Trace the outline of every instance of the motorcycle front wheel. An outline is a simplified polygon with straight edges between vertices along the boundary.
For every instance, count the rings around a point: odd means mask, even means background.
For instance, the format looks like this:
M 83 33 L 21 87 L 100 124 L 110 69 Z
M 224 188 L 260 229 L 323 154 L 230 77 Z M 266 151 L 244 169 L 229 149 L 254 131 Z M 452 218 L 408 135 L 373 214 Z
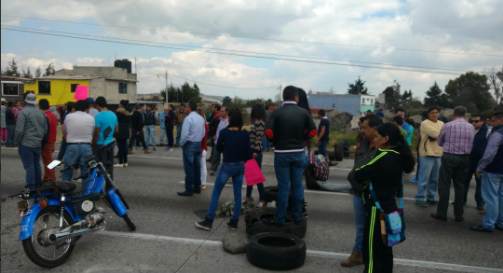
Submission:
M 35 221 L 33 229 L 33 236 L 22 241 L 22 243 L 25 253 L 32 262 L 41 267 L 48 268 L 52 268 L 57 267 L 65 263 L 69 258 L 74 250 L 75 244 L 74 239 L 68 239 L 60 244 L 44 245 L 42 237 L 44 230 L 52 228 L 59 228 L 59 223 L 60 207 L 47 207 L 40 212 Z M 69 214 L 65 210 L 64 217 L 63 226 L 67 226 L 73 224 L 73 221 Z

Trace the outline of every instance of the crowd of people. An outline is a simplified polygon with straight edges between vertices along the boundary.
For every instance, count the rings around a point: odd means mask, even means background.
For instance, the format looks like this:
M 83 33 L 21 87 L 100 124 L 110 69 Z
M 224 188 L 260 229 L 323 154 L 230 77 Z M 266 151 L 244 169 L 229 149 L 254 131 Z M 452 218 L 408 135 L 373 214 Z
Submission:
M 2 107 L 2 138 L 9 147 L 18 146 L 21 159 L 26 172 L 26 189 L 37 189 L 45 180 L 56 180 L 54 171 L 46 168 L 42 174 L 40 157 L 45 167 L 51 162 L 56 143 L 58 122 L 62 124 L 63 139 L 58 157 L 64 160 L 65 166 L 84 165 L 84 158 L 94 154 L 104 164 L 113 179 L 113 168 L 128 167 L 128 155 L 133 154 L 133 145 L 141 146 L 146 154 L 156 150 L 156 123 L 161 122 L 161 144 L 167 144 L 166 153 L 177 147 L 182 147 L 185 176 L 185 190 L 178 196 L 191 197 L 205 190 L 208 171 L 205 163 L 211 163 L 209 176 L 217 175 L 208 212 L 204 220 L 196 223 L 197 227 L 207 231 L 211 230 L 221 193 L 226 183 L 232 178 L 234 193 L 234 212 L 226 227 L 237 230 L 242 205 L 253 201 L 253 187 L 247 187 L 246 196 L 242 199 L 242 189 L 247 161 L 254 159 L 261 169 L 263 153 L 274 149 L 274 165 L 278 187 L 277 208 L 270 224 L 280 226 L 285 224 L 288 206 L 294 223 L 298 223 L 303 219 L 304 191 L 302 177 L 307 166 L 311 138 L 321 154 L 326 155 L 331 129 L 325 110 L 318 111 L 319 127 L 315 125 L 305 91 L 290 85 L 283 90 L 283 104 L 273 111 L 262 105 L 253 105 L 251 112 L 251 124 L 248 130 L 244 130 L 243 112 L 214 104 L 210 115 L 206 118 L 203 110 L 193 101 L 176 109 L 171 103 L 158 115 L 151 106 L 136 105 L 132 113 L 128 101 L 122 101 L 115 113 L 109 110 L 106 99 L 102 97 L 68 103 L 62 115 L 50 108 L 49 102 L 43 98 L 37 104 L 36 94 L 28 93 L 24 95 L 24 108 L 10 103 Z M 468 123 L 466 107 L 459 106 L 454 109 L 453 121 L 445 123 L 439 119 L 440 111 L 439 107 L 431 107 L 422 114 L 422 123 L 416 127 L 412 120 L 406 118 L 404 109 L 397 108 L 393 119 L 385 120 L 382 112 L 370 113 L 361 118 L 354 167 L 347 177 L 354 193 L 353 202 L 356 236 L 352 254 L 341 263 L 347 267 L 363 264 L 374 272 L 392 272 L 393 264 L 392 247 L 386 242 L 387 230 L 380 224 L 383 218 L 401 209 L 402 205 L 404 175 L 412 172 L 416 165 L 416 177 L 409 181 L 417 183 L 416 205 L 420 207 L 437 206 L 437 211 L 430 216 L 436 220 L 447 221 L 451 183 L 455 191 L 454 210 L 455 222 L 462 222 L 470 184 L 474 175 L 477 184 L 475 198 L 478 210 L 486 214 L 480 225 L 471 227 L 473 231 L 492 232 L 496 229 L 503 230 L 503 113 L 496 113 L 487 119 L 479 115 L 472 115 Z M 260 183 L 257 187 L 259 195 L 258 207 L 265 207 L 264 186 Z M 413 130 L 419 130 L 416 152 L 417 158 L 411 152 Z M 63 180 L 72 180 L 74 169 L 68 169 L 63 175 Z M 115 145 L 118 146 L 118 164 L 114 165 Z M 81 167 L 81 177 L 85 177 L 87 170 Z

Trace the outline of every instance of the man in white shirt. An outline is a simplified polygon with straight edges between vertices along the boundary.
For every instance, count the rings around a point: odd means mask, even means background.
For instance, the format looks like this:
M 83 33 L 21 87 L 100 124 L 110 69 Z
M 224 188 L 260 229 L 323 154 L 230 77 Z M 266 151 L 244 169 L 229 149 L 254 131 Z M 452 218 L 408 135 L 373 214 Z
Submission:
M 185 119 L 182 128 L 180 143 L 183 149 L 183 157 L 185 173 L 185 192 L 178 192 L 177 194 L 181 196 L 193 196 L 194 193 L 199 194 L 201 193 L 201 171 L 200 162 L 202 150 L 201 147 L 201 142 L 205 135 L 205 123 L 204 118 L 197 114 L 197 104 L 194 102 L 189 102 L 189 106 L 186 110 L 187 117 Z
M 214 148 L 215 148 L 217 143 L 220 132 L 228 126 L 229 122 L 228 112 L 227 107 L 221 107 L 221 116 L 219 124 L 217 128 L 216 134 L 213 138 L 215 146 Z M 212 159 L 212 167 L 211 165 L 210 175 L 213 176 L 217 170 L 221 160 L 221 154 L 217 151 L 215 149 L 215 153 Z
M 95 107 L 95 100 L 92 98 L 88 98 L 85 100 L 89 102 L 89 109 L 88 114 L 92 116 L 94 119 L 99 113 L 99 112 Z
M 72 166 L 76 164 L 83 166 L 85 165 L 84 159 L 93 155 L 92 146 L 91 148 L 95 126 L 95 119 L 89 114 L 89 101 L 82 100 L 77 102 L 76 107 L 76 112 L 66 116 L 65 121 L 65 137 L 67 142 L 67 146 L 65 154 L 65 167 Z M 66 170 L 61 178 L 65 181 L 71 181 L 73 176 L 73 169 Z M 81 175 L 85 176 L 88 172 L 87 168 L 83 167 L 81 169 Z

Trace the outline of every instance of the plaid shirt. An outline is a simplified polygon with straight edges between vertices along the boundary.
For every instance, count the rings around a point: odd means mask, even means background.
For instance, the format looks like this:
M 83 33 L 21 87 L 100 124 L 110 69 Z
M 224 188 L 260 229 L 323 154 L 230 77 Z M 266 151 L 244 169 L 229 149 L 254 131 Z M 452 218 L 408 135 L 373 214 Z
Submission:
M 329 157 L 326 157 L 324 162 L 320 164 L 316 163 L 316 160 L 313 152 L 309 152 L 309 164 L 310 164 L 315 167 L 314 168 L 315 179 L 319 181 L 328 181 L 329 174 L 330 168 L 330 161 Z
M 444 153 L 459 155 L 469 155 L 471 152 L 473 146 L 473 142 L 475 134 L 475 130 L 473 126 L 467 122 L 464 118 L 458 118 L 453 121 L 445 124 L 441 131 L 437 141 L 438 141 L 439 146 L 443 147 Z

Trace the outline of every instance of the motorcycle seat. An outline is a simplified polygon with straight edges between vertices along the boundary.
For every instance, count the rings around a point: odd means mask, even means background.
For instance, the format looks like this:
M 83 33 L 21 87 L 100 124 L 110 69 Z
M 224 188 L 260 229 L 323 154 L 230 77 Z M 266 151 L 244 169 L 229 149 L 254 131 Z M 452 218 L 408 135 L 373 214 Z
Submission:
M 71 182 L 63 181 L 55 181 L 55 187 L 61 191 L 63 193 L 69 193 L 74 191 L 77 187 L 77 185 Z

